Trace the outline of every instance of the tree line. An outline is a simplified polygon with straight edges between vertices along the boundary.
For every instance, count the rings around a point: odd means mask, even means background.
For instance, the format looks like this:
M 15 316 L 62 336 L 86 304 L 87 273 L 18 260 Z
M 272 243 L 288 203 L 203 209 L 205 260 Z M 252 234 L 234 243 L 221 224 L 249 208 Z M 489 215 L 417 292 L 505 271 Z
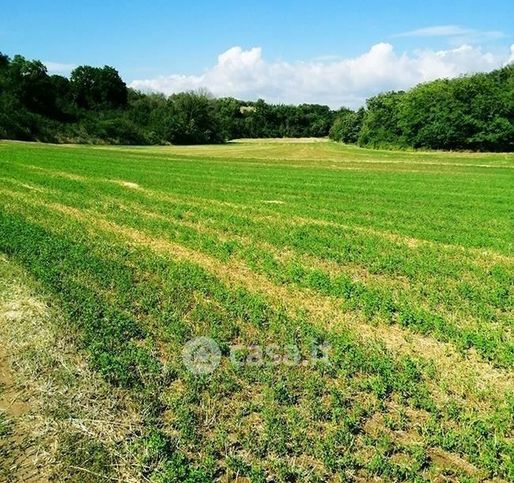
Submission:
M 342 110 L 337 117 L 330 131 L 330 137 L 335 140 L 371 147 L 427 148 L 433 149 L 489 151 L 514 151 L 514 64 L 505 67 L 489 73 L 481 73 L 452 79 L 437 80 L 419 85 L 408 91 L 382 93 L 367 100 L 365 107 L 356 111 Z
M 186 144 L 221 143 L 233 138 L 266 137 L 314 137 L 327 136 L 337 114 L 327 106 L 307 104 L 297 106 L 269 104 L 262 100 L 246 102 L 231 98 L 214 98 L 206 91 L 184 92 L 169 96 L 141 92 L 128 88 L 115 69 L 108 66 L 102 67 L 80 66 L 73 70 L 69 78 L 58 75 L 50 75 L 42 62 L 17 55 L 11 58 L 0 53 L 0 138 L 54 142 L 142 144 Z
M 312 104 L 293 105 L 269 104 L 261 99 L 253 103 L 232 98 L 215 98 L 206 91 L 185 92 L 171 95 L 145 93 L 129 88 L 114 68 L 107 66 L 101 67 L 81 66 L 74 69 L 69 77 L 50 75 L 42 62 L 17 55 L 11 58 L 0 53 L 0 138 L 53 142 L 140 144 L 192 144 L 221 143 L 238 138 L 275 137 L 323 137 L 329 135 L 333 140 L 373 147 L 404 147 L 439 149 L 463 149 L 487 151 L 514 151 L 514 65 L 485 74 L 477 74 L 450 80 L 439 80 L 419 85 L 409 91 L 388 92 L 369 98 L 364 107 L 355 111 L 345 108 L 335 111 L 324 105 Z

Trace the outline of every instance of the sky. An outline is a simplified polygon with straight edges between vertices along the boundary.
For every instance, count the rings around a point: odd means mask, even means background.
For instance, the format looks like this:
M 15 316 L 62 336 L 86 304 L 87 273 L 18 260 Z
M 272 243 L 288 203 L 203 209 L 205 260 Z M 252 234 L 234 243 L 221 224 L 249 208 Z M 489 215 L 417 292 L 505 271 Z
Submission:
M 67 75 L 78 65 L 111 65 L 117 69 L 129 86 L 142 90 L 169 93 L 204 87 L 217 96 L 231 96 L 247 100 L 262 98 L 270 102 L 291 103 L 315 102 L 337 107 L 343 106 L 358 107 L 370 96 L 385 90 L 407 89 L 418 83 L 442 77 L 453 77 L 466 73 L 493 70 L 514 60 L 514 2 L 510 0 L 436 0 L 346 1 L 342 0 L 294 1 L 267 0 L 245 1 L 84 0 L 80 1 L 60 0 L 0 0 L 0 51 L 9 55 L 20 54 L 28 58 L 43 60 L 50 73 Z

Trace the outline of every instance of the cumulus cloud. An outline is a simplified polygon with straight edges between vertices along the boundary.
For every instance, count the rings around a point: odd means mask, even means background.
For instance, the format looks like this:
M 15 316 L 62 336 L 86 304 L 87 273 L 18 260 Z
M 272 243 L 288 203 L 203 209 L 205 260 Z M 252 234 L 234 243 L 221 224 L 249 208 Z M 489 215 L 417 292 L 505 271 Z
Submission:
M 205 88 L 217 96 L 230 96 L 250 100 L 261 98 L 271 102 L 298 103 L 309 102 L 324 103 L 333 107 L 346 106 L 357 107 L 363 104 L 366 97 L 385 90 L 406 89 L 418 83 L 444 77 L 449 78 L 465 73 L 491 70 L 505 64 L 514 53 L 510 52 L 500 55 L 482 51 L 479 47 L 468 45 L 442 51 L 420 50 L 408 53 L 397 53 L 391 43 L 378 43 L 360 56 L 343 59 L 326 58 L 309 61 L 288 62 L 282 61 L 269 62 L 264 59 L 261 48 L 255 47 L 248 50 L 236 46 L 219 55 L 216 65 L 197 75 L 173 75 L 133 81 L 131 87 L 142 90 L 162 92 L 169 94 L 186 90 Z

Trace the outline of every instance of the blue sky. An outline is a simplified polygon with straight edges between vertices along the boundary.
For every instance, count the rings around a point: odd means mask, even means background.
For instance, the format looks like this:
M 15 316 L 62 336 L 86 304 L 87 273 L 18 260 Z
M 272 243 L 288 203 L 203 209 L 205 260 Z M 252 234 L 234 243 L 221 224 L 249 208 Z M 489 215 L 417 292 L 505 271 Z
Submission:
M 262 0 L 258 2 L 230 1 L 159 1 L 146 0 L 22 1 L 2 0 L 0 20 L 0 50 L 10 55 L 17 53 L 47 62 L 51 70 L 66 70 L 78 64 L 114 65 L 128 82 L 139 81 L 136 87 L 172 92 L 180 88 L 205 86 L 218 94 L 233 94 L 242 97 L 262 96 L 272 100 L 292 102 L 312 101 L 359 104 L 363 96 L 382 88 L 397 87 L 394 80 L 383 71 L 376 83 L 366 81 L 373 79 L 373 61 L 378 70 L 397 70 L 398 87 L 404 87 L 400 78 L 407 77 L 409 82 L 429 79 L 438 75 L 452 76 L 465 71 L 487 70 L 508 61 L 514 38 L 514 2 L 505 0 L 484 2 L 478 1 L 336 1 L 299 2 Z M 427 74 L 427 67 L 437 56 L 419 61 L 420 52 L 450 52 L 465 46 L 469 49 L 462 53 L 448 55 L 451 65 L 440 66 Z M 364 62 L 364 80 L 352 62 L 359 59 L 377 45 L 386 45 Z M 330 86 L 346 82 L 339 95 L 331 96 L 322 89 L 323 79 L 329 76 Z M 284 82 L 294 80 L 287 90 L 269 77 L 275 74 Z M 355 68 L 354 76 L 346 79 L 342 71 Z M 228 51 L 229 55 L 221 67 L 218 56 Z M 305 88 L 317 74 L 320 83 Z M 358 82 L 371 85 L 363 90 L 353 86 Z M 402 62 L 402 56 L 407 56 L 411 63 Z

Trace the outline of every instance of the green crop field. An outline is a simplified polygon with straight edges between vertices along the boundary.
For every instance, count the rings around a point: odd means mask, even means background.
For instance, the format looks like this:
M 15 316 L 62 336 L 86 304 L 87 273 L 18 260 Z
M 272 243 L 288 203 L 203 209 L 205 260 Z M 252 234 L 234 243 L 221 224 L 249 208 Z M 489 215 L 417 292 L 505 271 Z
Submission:
M 12 383 L 29 395 L 17 415 L 0 411 L 0 453 L 6 462 L 29 450 L 28 462 L 50 476 L 73 481 L 359 481 L 514 481 L 514 304 L 514 154 L 373 151 L 315 139 L 235 142 L 220 146 L 164 147 L 61 146 L 0 142 L 0 332 L 3 356 L 10 363 Z M 214 342 L 216 350 L 202 359 L 204 365 L 191 367 L 185 350 L 196 340 Z M 12 477 L 12 464 L 4 464 L 0 479 Z

